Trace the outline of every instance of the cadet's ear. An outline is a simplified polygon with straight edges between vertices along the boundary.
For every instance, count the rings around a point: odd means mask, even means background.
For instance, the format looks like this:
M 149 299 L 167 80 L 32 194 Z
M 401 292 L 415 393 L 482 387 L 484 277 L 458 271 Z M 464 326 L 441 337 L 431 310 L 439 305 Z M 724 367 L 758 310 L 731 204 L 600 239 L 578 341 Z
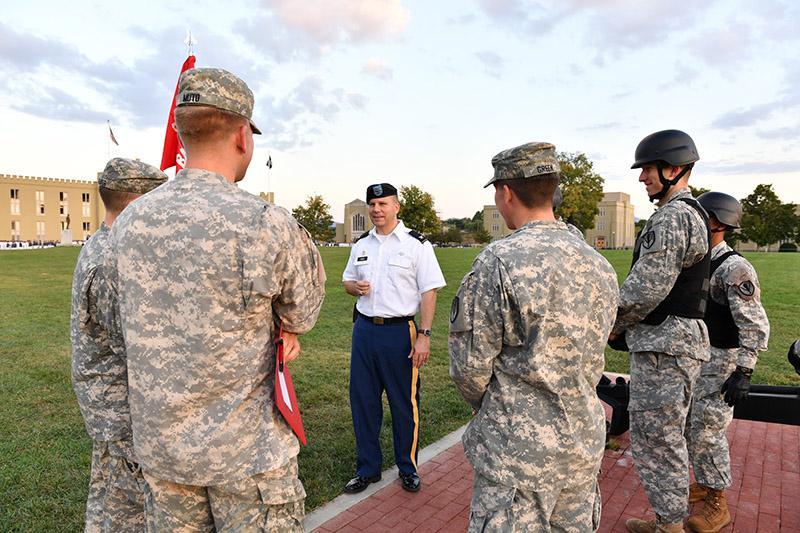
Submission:
M 511 189 L 506 183 L 500 185 L 501 193 L 501 198 L 505 204 L 511 205 L 512 200 L 515 196 Z
M 244 123 L 237 128 L 234 139 L 237 150 L 241 151 L 242 153 L 246 153 L 247 151 L 248 135 L 251 130 L 249 123 Z

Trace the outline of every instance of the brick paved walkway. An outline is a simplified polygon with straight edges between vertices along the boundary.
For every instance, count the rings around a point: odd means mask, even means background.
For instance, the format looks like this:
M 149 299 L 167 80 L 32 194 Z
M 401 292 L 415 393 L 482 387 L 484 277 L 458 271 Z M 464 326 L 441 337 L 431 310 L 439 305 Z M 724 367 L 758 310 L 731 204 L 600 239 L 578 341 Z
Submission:
M 733 470 L 733 484 L 727 495 L 733 522 L 723 532 L 760 533 L 800 533 L 800 427 L 734 420 L 728 432 Z M 419 493 L 413 494 L 403 491 L 398 480 L 348 508 L 314 530 L 321 533 L 334 532 L 464 532 L 467 526 L 473 472 L 458 442 L 422 464 L 419 471 L 424 485 Z M 653 517 L 641 484 L 633 468 L 627 433 L 618 439 L 619 451 L 605 451 L 600 479 L 603 505 L 600 533 L 625 532 L 624 521 L 631 517 Z

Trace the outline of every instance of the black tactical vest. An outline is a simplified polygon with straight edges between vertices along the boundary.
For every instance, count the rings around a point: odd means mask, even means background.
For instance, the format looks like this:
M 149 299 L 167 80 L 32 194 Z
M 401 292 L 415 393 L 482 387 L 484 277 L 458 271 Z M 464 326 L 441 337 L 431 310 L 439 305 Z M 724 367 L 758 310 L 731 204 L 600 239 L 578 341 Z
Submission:
M 653 325 L 660 324 L 670 315 L 688 318 L 703 319 L 705 315 L 709 291 L 711 248 L 700 261 L 693 265 L 682 269 L 673 287 L 665 299 L 649 314 L 641 321 L 646 324 Z M 708 243 L 711 241 L 708 215 L 695 198 L 680 198 L 675 201 L 682 201 L 695 209 L 702 217 L 706 226 Z M 642 241 L 642 231 L 637 236 L 633 255 L 632 266 L 639 260 Z
M 725 349 L 740 347 L 739 336 L 739 329 L 734 320 L 729 305 L 716 303 L 713 299 L 709 298 L 704 320 L 707 326 L 711 345 L 715 347 Z M 711 262 L 711 276 L 731 255 L 741 255 L 734 251 L 729 251 L 719 257 Z

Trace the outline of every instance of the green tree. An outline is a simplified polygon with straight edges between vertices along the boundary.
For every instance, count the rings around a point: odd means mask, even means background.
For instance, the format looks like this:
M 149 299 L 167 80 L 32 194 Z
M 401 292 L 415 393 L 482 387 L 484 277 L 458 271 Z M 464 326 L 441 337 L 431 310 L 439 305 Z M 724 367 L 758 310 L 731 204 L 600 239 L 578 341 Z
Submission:
M 781 241 L 794 239 L 797 231 L 798 219 L 794 212 L 794 204 L 783 204 L 772 189 L 772 185 L 760 184 L 755 189 L 753 193 L 741 200 L 743 211 L 741 226 L 741 239 L 754 242 L 758 246 L 766 246 Z
M 585 154 L 578 152 L 574 153 L 560 152 L 558 158 L 561 168 L 561 178 L 560 182 L 564 200 L 556 214 L 583 231 L 594 227 L 594 220 L 599 211 L 598 204 L 603 199 L 603 190 L 604 178 L 593 171 L 593 164 Z
M 690 193 L 691 191 L 692 196 L 696 198 L 700 196 L 702 194 L 708 192 L 710 192 L 710 189 L 705 188 L 701 187 L 695 187 L 691 185 L 689 185 Z
M 445 232 L 444 237 L 446 242 L 453 243 L 460 243 L 464 240 L 460 230 L 456 227 L 451 227 Z
M 330 205 L 326 203 L 321 195 L 314 195 L 307 198 L 305 205 L 299 206 L 293 209 L 292 213 L 296 220 L 302 224 L 309 232 L 314 240 L 324 242 L 332 241 L 335 235 L 335 231 L 332 227 L 333 223 L 333 219 L 330 213 Z
M 635 222 L 634 227 L 635 225 L 635 233 L 637 234 L 643 230 L 646 224 L 648 219 L 640 219 Z
M 410 186 L 400 186 L 400 192 L 401 210 L 400 208 L 399 217 L 409 229 L 413 229 L 426 235 L 432 234 L 440 231 L 441 226 L 441 222 L 434 208 L 434 200 L 430 193 L 425 192 L 417 186 L 412 185 Z
M 481 225 L 473 234 L 475 241 L 481 244 L 484 244 L 490 242 L 492 238 L 490 233 Z
M 725 242 L 732 248 L 735 248 L 738 243 L 742 241 L 742 236 L 740 231 L 734 231 L 726 231 L 724 238 Z
M 443 221 L 443 224 L 450 227 L 454 227 L 460 230 L 464 230 L 468 229 L 472 223 L 471 219 L 467 218 L 450 218 Z

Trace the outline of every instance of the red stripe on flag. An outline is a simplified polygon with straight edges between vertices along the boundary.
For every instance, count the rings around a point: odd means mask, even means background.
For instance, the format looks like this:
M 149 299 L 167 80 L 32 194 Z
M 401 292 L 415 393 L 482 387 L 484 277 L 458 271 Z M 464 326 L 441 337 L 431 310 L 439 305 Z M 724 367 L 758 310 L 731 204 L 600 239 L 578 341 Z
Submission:
M 168 118 L 160 168 L 163 170 L 175 166 L 177 171 L 183 170 L 185 163 L 185 154 L 174 126 L 174 113 L 179 86 L 180 74 L 178 80 L 170 108 Z M 183 64 L 180 72 L 181 74 L 187 70 L 194 68 L 196 59 L 195 55 L 189 55 Z

